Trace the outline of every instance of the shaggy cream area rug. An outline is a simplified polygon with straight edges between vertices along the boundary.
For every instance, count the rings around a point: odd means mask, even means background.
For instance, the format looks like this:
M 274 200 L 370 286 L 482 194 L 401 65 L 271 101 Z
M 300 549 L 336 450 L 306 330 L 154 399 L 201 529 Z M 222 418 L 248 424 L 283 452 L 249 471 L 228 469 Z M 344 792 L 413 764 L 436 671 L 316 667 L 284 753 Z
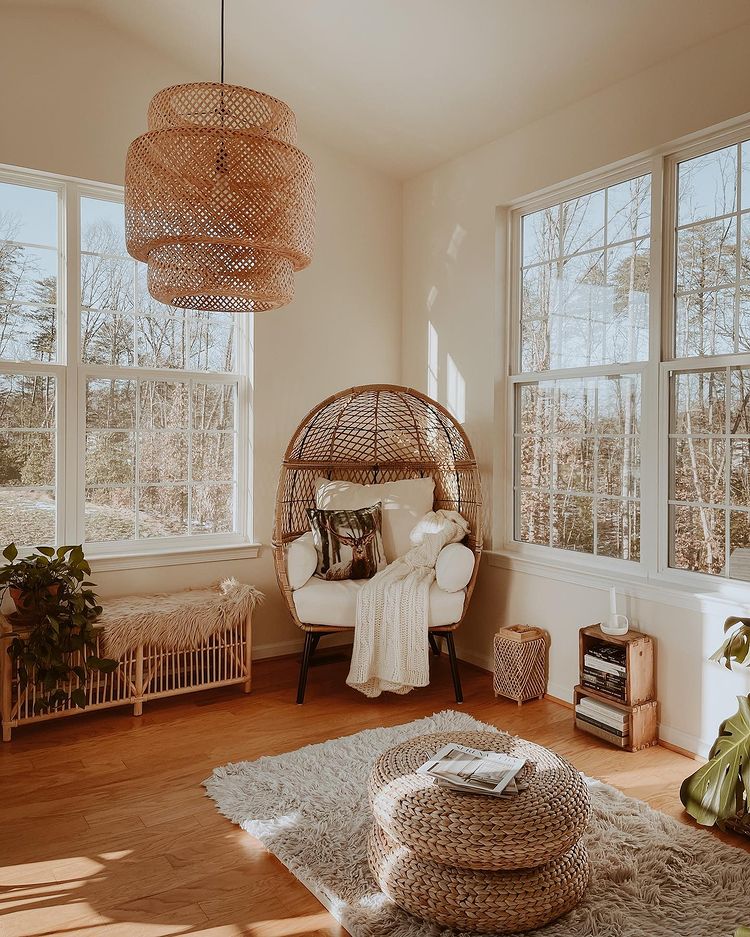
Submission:
M 285 754 L 216 768 L 204 786 L 222 814 L 261 841 L 331 912 L 353 937 L 458 937 L 457 932 L 426 924 L 398 909 L 378 889 L 370 875 L 365 856 L 366 833 L 370 821 L 365 784 L 373 761 L 386 749 L 417 735 L 442 731 L 497 730 L 463 713 L 447 711 L 403 725 L 366 731 Z M 549 926 L 532 933 L 538 937 L 730 937 L 737 926 L 750 923 L 750 854 L 722 843 L 706 831 L 693 829 L 598 781 L 588 779 L 594 812 L 585 838 L 593 871 L 587 896 L 578 908 Z

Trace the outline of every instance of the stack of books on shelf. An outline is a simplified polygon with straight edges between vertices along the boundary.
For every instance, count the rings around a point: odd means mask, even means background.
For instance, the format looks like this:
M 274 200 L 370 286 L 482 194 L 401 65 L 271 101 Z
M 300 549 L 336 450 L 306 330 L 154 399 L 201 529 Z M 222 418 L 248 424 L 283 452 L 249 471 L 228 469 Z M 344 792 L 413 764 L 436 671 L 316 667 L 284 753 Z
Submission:
M 609 695 L 624 702 L 626 698 L 626 682 L 625 647 L 601 644 L 592 646 L 585 654 L 583 663 L 582 686 Z
M 594 698 L 583 696 L 575 707 L 577 719 L 602 730 L 617 736 L 622 739 L 627 739 L 629 734 L 629 718 L 627 713 Z

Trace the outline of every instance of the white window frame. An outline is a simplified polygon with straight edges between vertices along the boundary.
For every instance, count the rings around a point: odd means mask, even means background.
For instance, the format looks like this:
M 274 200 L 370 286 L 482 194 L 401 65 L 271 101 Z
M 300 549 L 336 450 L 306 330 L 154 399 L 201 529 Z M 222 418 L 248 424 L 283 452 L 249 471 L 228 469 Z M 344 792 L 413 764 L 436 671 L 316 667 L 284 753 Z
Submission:
M 80 360 L 80 198 L 87 197 L 123 203 L 123 187 L 0 164 L 0 182 L 51 190 L 58 194 L 58 274 L 57 359 L 54 363 L 0 361 L 0 369 L 6 373 L 47 374 L 56 377 L 56 543 L 83 543 L 88 557 L 99 560 L 97 570 L 154 565 L 154 557 L 158 557 L 157 565 L 176 565 L 184 561 L 213 558 L 230 559 L 259 555 L 258 545 L 253 543 L 252 462 L 253 418 L 253 315 L 237 315 L 234 340 L 237 369 L 230 374 L 182 370 L 173 368 L 155 369 L 86 364 Z M 83 483 L 86 423 L 86 380 L 95 377 L 236 384 L 236 501 L 235 532 L 106 542 L 84 541 L 85 487 Z
M 654 324 L 659 319 L 654 313 L 654 304 L 658 302 L 659 268 L 655 268 L 654 240 L 660 224 L 660 168 L 656 159 L 644 159 L 630 162 L 618 168 L 588 175 L 583 179 L 547 190 L 542 194 L 514 203 L 509 215 L 509 274 L 507 354 L 507 395 L 505 466 L 506 489 L 504 545 L 518 556 L 586 568 L 594 567 L 603 572 L 630 575 L 639 570 L 654 546 L 650 539 L 644 536 L 644 522 L 647 467 L 653 459 L 651 451 L 653 443 L 651 428 L 652 417 L 643 403 L 655 377 L 652 361 L 656 339 Z M 649 299 L 649 357 L 647 361 L 619 365 L 610 364 L 579 368 L 561 368 L 538 372 L 521 372 L 521 226 L 523 216 L 649 173 L 651 174 L 651 275 Z M 574 378 L 592 378 L 615 374 L 639 374 L 641 381 L 640 448 L 641 562 L 576 552 L 546 545 L 526 543 L 515 539 L 516 521 L 518 507 L 515 489 L 516 474 L 515 415 L 516 388 L 525 384 Z
M 675 304 L 674 291 L 677 163 L 750 139 L 750 119 L 747 115 L 663 146 L 646 153 L 512 202 L 498 211 L 498 245 L 505 245 L 497 267 L 506 284 L 498 302 L 503 350 L 498 380 L 501 391 L 497 413 L 498 435 L 495 462 L 502 474 L 502 485 L 495 487 L 500 506 L 495 523 L 495 540 L 499 547 L 490 557 L 491 565 L 557 576 L 557 570 L 570 571 L 573 581 L 598 587 L 609 584 L 614 578 L 633 594 L 685 603 L 685 607 L 700 607 L 703 600 L 749 601 L 750 583 L 700 572 L 676 569 L 669 566 L 669 388 L 671 372 L 733 365 L 750 367 L 750 354 L 675 359 L 674 354 Z M 521 217 L 645 173 L 651 172 L 651 271 L 649 305 L 649 359 L 643 363 L 584 369 L 561 369 L 536 373 L 520 372 Z M 641 561 L 627 561 L 515 540 L 515 408 L 516 385 L 534 381 L 614 373 L 641 373 L 640 478 L 641 518 Z

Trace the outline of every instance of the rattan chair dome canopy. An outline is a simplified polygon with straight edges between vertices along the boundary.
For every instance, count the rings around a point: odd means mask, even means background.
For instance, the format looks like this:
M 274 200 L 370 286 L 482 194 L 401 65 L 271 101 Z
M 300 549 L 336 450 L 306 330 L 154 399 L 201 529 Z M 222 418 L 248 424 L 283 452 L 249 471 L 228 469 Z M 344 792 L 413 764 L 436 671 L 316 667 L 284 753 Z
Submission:
M 307 509 L 315 506 L 315 480 L 320 476 L 366 484 L 374 484 L 402 479 L 431 476 L 435 483 L 434 508 L 458 511 L 468 522 L 471 528 L 466 543 L 475 553 L 474 573 L 467 589 L 464 604 L 464 616 L 475 584 L 482 547 L 482 507 L 480 475 L 471 445 L 462 427 L 444 407 L 418 391 L 395 385 L 367 385 L 347 389 L 328 398 L 308 413 L 294 433 L 285 453 L 278 483 L 273 540 L 275 569 L 279 585 L 295 624 L 308 633 L 326 633 L 343 630 L 302 623 L 298 618 L 286 570 L 286 546 L 310 529 Z M 460 626 L 460 622 L 433 630 L 447 634 Z
M 148 114 L 148 132 L 134 140 L 128 151 L 125 181 L 126 244 L 130 255 L 148 264 L 148 290 L 157 301 L 178 307 L 228 311 L 266 311 L 290 303 L 294 292 L 294 273 L 311 263 L 314 237 L 314 172 L 309 158 L 296 147 L 296 120 L 289 106 L 271 96 L 240 86 L 208 82 L 185 84 L 163 89 L 152 98 Z

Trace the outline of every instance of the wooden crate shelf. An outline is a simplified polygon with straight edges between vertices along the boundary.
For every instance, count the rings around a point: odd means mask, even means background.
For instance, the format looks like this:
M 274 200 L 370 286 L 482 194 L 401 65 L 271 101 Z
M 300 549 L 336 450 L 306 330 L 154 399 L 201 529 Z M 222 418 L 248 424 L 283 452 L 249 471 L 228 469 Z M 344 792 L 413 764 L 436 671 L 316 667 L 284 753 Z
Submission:
M 576 715 L 575 722 L 576 727 L 627 751 L 637 751 L 658 744 L 657 702 L 655 698 L 654 665 L 654 647 L 652 638 L 644 633 L 632 630 L 621 636 L 606 635 L 598 624 L 582 628 L 579 633 L 579 653 L 580 683 L 574 688 L 574 706 L 578 705 L 583 697 L 595 699 L 626 714 L 627 735 L 622 737 L 615 733 L 586 722 Z M 601 687 L 592 687 L 585 685 L 584 658 L 591 649 L 602 644 L 620 647 L 624 650 L 625 679 L 622 697 Z

